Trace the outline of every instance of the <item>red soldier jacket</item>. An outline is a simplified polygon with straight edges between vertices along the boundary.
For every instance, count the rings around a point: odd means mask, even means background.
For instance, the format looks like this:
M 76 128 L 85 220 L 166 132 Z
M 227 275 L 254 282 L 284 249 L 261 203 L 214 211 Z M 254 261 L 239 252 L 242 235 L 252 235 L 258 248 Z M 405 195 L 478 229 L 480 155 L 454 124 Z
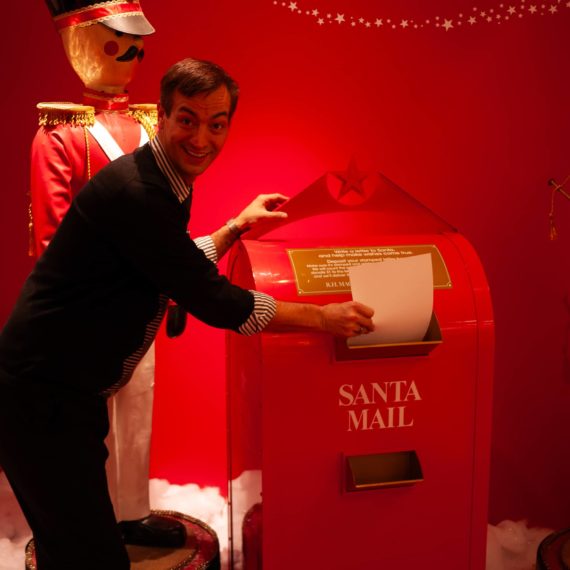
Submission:
M 38 256 L 44 251 L 79 190 L 103 167 L 111 161 L 93 132 L 94 121 L 107 132 L 119 153 L 126 154 L 145 143 L 154 131 L 156 111 L 154 105 L 129 106 L 127 94 L 111 96 L 88 91 L 83 99 L 85 106 L 54 104 L 40 104 L 41 119 L 39 124 L 44 124 L 38 131 L 32 143 L 31 156 L 31 215 L 33 223 L 31 234 L 31 252 Z

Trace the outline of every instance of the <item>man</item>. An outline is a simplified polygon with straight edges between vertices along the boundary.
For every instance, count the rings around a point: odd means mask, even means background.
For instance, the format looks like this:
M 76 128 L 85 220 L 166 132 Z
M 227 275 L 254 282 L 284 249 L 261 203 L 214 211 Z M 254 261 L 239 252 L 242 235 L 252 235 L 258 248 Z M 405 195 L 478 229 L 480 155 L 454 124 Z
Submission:
M 127 383 L 135 365 L 151 344 L 169 298 L 206 323 L 243 334 L 300 329 L 351 337 L 373 329 L 371 309 L 354 302 L 321 306 L 277 301 L 270 296 L 236 287 L 218 273 L 215 265 L 186 233 L 194 180 L 205 171 L 223 148 L 237 102 L 238 86 L 222 69 L 212 63 L 187 59 L 173 66 L 162 79 L 158 119 L 158 136 L 148 144 L 102 169 L 79 193 L 46 250 L 26 282 L 9 321 L 0 336 L 0 460 L 33 531 L 39 570 L 64 570 L 76 568 L 79 559 L 83 569 L 125 570 L 130 564 L 116 525 L 106 486 L 104 465 L 107 453 L 103 442 L 108 428 L 105 398 Z M 286 198 L 275 194 L 259 196 L 232 220 L 211 235 L 209 253 L 213 259 L 224 254 L 242 233 L 262 220 L 285 216 L 272 210 Z M 82 526 L 67 524 L 83 513 L 88 515 Z M 71 484 L 62 482 L 63 474 L 72 474 Z M 87 369 L 82 365 L 88 358 L 93 364 Z
M 84 86 L 82 105 L 41 103 L 40 126 L 32 145 L 31 178 L 31 229 L 35 255 L 41 255 L 49 243 L 75 196 L 90 178 L 112 160 L 144 144 L 155 135 L 156 105 L 130 105 L 127 88 L 144 57 L 144 37 L 153 33 L 154 29 L 145 16 L 138 0 L 105 1 L 95 0 L 76 0 L 72 2 L 46 0 L 69 62 Z M 154 377 L 154 348 L 153 344 L 136 367 L 127 388 L 108 400 L 110 428 L 106 443 L 108 449 L 107 478 L 114 511 L 126 543 L 154 546 L 182 546 L 186 539 L 185 526 L 169 518 L 151 514 L 148 484 Z M 84 362 L 85 367 L 92 366 L 89 360 Z

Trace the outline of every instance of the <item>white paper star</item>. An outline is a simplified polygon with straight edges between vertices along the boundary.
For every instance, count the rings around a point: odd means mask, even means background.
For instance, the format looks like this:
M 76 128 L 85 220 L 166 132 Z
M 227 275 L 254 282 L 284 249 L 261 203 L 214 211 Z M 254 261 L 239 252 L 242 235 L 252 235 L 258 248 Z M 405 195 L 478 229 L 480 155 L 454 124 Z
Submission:
M 290 2 L 288 8 L 292 11 L 294 11 L 298 9 L 297 4 L 296 2 Z
M 316 17 L 319 15 L 319 11 L 318 9 L 314 9 L 312 12 L 312 15 Z
M 453 20 L 444 19 L 444 24 L 443 22 L 442 27 L 444 27 L 446 31 L 446 33 L 450 29 L 454 27 L 452 21 Z
M 370 28 L 371 26 L 371 24 L 368 20 L 365 24 L 365 27 Z
M 338 14 L 337 12 L 337 15 L 335 19 L 339 24 L 343 23 L 345 20 L 344 14 Z
M 557 12 L 557 6 L 553 5 L 551 5 L 549 9 L 549 11 L 552 15 L 553 14 Z
M 383 20 L 381 19 L 376 19 L 375 21 L 375 25 L 378 27 L 382 26 L 383 24 Z
M 468 20 L 469 24 L 473 25 L 474 24 L 476 23 L 476 18 L 473 16 L 471 16 Z
M 510 6 L 507 11 L 508 11 L 509 14 L 512 15 L 516 12 L 516 8 L 514 6 Z
M 480 14 L 481 17 L 483 18 L 487 15 L 485 11 L 481 11 Z
M 324 24 L 324 20 L 323 18 L 319 18 L 317 22 L 319 25 L 323 25 Z
M 529 12 L 533 14 L 537 12 L 537 8 L 536 5 L 531 5 L 529 8 Z
M 408 20 L 402 20 L 400 24 L 400 25 L 403 29 L 408 27 Z

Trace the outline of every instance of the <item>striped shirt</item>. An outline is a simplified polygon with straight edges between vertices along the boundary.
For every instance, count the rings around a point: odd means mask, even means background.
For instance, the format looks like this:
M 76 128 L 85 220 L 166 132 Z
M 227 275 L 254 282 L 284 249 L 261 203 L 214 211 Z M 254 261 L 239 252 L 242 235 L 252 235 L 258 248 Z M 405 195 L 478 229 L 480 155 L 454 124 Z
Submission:
M 261 332 L 275 316 L 277 306 L 275 299 L 271 296 L 255 290 L 250 290 L 254 297 L 254 308 L 250 316 L 238 329 L 241 334 L 248 336 Z M 157 136 L 152 139 L 149 144 L 159 168 L 167 179 L 173 192 L 182 204 L 191 194 L 192 190 L 184 181 L 170 160 Z M 217 263 L 218 259 L 216 248 L 211 236 L 204 236 L 194 239 L 195 243 L 213 263 Z

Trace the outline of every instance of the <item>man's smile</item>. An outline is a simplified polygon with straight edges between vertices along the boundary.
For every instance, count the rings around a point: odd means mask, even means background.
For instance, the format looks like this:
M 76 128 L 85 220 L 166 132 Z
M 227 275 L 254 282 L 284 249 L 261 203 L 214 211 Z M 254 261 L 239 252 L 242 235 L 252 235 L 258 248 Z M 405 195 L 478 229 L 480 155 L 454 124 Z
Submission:
M 184 146 L 182 146 L 182 148 L 186 154 L 193 158 L 202 159 L 208 156 L 209 152 L 197 152 L 190 149 Z

